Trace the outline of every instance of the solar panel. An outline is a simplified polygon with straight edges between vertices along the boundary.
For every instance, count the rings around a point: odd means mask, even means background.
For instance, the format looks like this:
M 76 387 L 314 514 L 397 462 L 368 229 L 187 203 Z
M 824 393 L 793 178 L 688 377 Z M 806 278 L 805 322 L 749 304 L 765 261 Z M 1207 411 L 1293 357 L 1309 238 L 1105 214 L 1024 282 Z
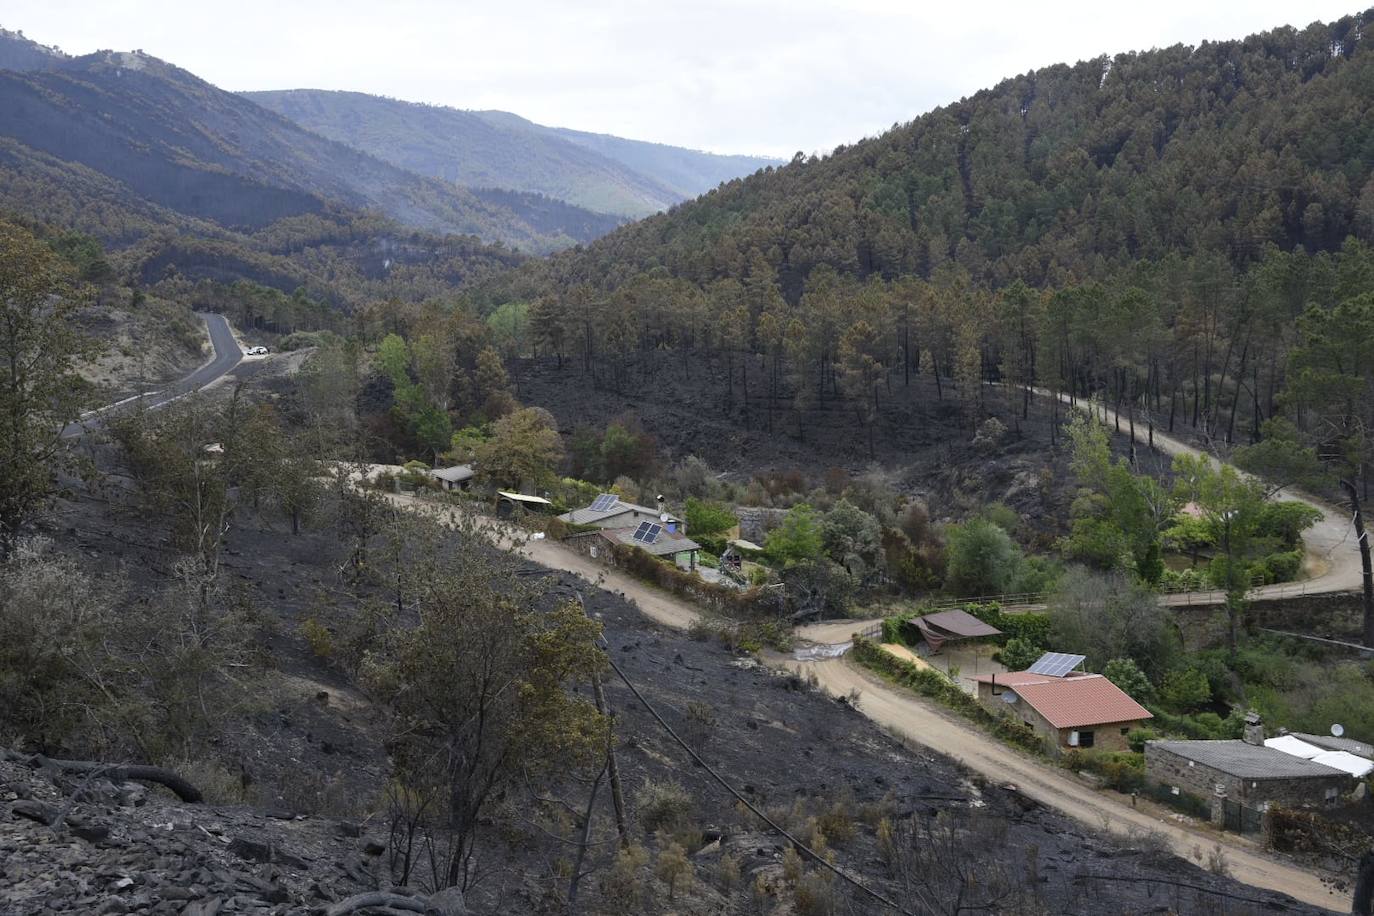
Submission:
M 609 511 L 618 502 L 618 497 L 614 494 L 599 494 L 590 506 L 590 511 L 601 512 Z
M 662 530 L 662 526 L 647 521 L 642 522 L 631 538 L 635 541 L 648 544 L 652 544 Z
M 1053 652 L 1046 652 L 1027 670 L 1031 673 L 1055 677 L 1063 677 L 1076 668 L 1085 661 L 1087 656 Z
M 645 540 L 648 543 L 653 543 L 657 538 L 662 529 L 662 525 L 656 524 L 652 524 L 646 533 Z

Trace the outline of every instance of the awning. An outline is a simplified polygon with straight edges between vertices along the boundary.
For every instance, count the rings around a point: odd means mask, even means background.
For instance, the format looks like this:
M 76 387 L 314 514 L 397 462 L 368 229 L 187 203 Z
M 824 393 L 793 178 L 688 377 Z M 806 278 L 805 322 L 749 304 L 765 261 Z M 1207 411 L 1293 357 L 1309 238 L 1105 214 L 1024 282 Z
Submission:
M 962 610 L 950 610 L 914 618 L 910 621 L 917 629 L 933 651 L 938 651 L 944 643 L 953 640 L 984 637 L 1000 635 L 1001 631 Z

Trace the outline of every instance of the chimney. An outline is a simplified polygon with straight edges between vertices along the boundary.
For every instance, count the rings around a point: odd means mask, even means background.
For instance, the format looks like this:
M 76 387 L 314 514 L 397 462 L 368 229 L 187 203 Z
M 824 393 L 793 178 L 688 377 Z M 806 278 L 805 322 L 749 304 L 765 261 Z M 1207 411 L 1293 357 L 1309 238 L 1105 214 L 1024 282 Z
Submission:
M 1252 710 L 1246 713 L 1243 734 L 1243 739 L 1245 743 L 1255 746 L 1264 746 L 1265 732 L 1260 714 Z

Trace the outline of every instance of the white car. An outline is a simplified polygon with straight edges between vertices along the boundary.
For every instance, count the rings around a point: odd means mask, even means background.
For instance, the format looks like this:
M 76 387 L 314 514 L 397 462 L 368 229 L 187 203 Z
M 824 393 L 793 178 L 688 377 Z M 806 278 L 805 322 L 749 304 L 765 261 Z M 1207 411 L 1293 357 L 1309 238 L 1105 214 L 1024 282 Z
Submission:
M 265 355 L 269 352 L 267 347 L 263 346 L 253 346 L 245 349 L 245 355 L 252 356 L 261 355 Z

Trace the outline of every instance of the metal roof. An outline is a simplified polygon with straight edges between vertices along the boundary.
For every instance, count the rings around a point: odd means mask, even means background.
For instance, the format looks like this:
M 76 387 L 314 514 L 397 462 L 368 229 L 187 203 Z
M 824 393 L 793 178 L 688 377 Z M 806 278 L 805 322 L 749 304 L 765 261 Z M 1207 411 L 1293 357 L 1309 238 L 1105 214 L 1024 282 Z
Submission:
M 1348 775 L 1338 769 L 1288 754 L 1274 748 L 1253 745 L 1241 740 L 1168 740 L 1148 742 L 1148 747 L 1155 747 L 1235 777 L 1254 779 L 1343 776 Z
M 459 465 L 446 468 L 432 470 L 430 474 L 436 478 L 448 482 L 461 482 L 472 478 L 475 474 L 474 468 L 467 465 Z
M 592 506 L 576 509 L 559 516 L 561 520 L 574 524 L 595 524 L 628 513 L 637 513 L 642 516 L 659 521 L 661 515 L 667 515 L 667 521 L 674 523 L 681 521 L 674 516 L 649 507 L 623 501 L 618 499 L 605 510 L 597 510 L 592 507 L 602 503 L 598 500 L 593 502 Z M 627 526 L 635 523 L 627 521 Z
M 654 541 L 635 540 L 636 529 L 622 528 L 601 530 L 600 535 L 612 542 L 640 548 L 656 556 L 662 556 L 700 549 L 700 545 L 683 534 L 669 532 L 665 530 L 658 533 Z
M 505 491 L 498 491 L 498 496 L 518 502 L 545 505 L 551 505 L 551 501 L 541 497 Z
M 1322 748 L 1308 743 L 1291 735 L 1284 735 L 1264 740 L 1264 746 L 1276 749 L 1296 757 L 1310 760 L 1315 758 L 1323 752 Z
M 956 609 L 924 615 L 918 618 L 914 618 L 913 622 L 942 631 L 949 637 L 970 638 L 1000 635 L 1001 631 L 962 610 Z
M 1345 751 L 1360 756 L 1374 759 L 1374 745 L 1351 738 L 1302 733 L 1293 733 L 1293 736 L 1307 743 L 1324 749 Z
M 1362 778 L 1374 770 L 1374 761 L 1345 751 L 1324 751 L 1313 758 L 1313 762 L 1343 771 L 1357 778 Z

